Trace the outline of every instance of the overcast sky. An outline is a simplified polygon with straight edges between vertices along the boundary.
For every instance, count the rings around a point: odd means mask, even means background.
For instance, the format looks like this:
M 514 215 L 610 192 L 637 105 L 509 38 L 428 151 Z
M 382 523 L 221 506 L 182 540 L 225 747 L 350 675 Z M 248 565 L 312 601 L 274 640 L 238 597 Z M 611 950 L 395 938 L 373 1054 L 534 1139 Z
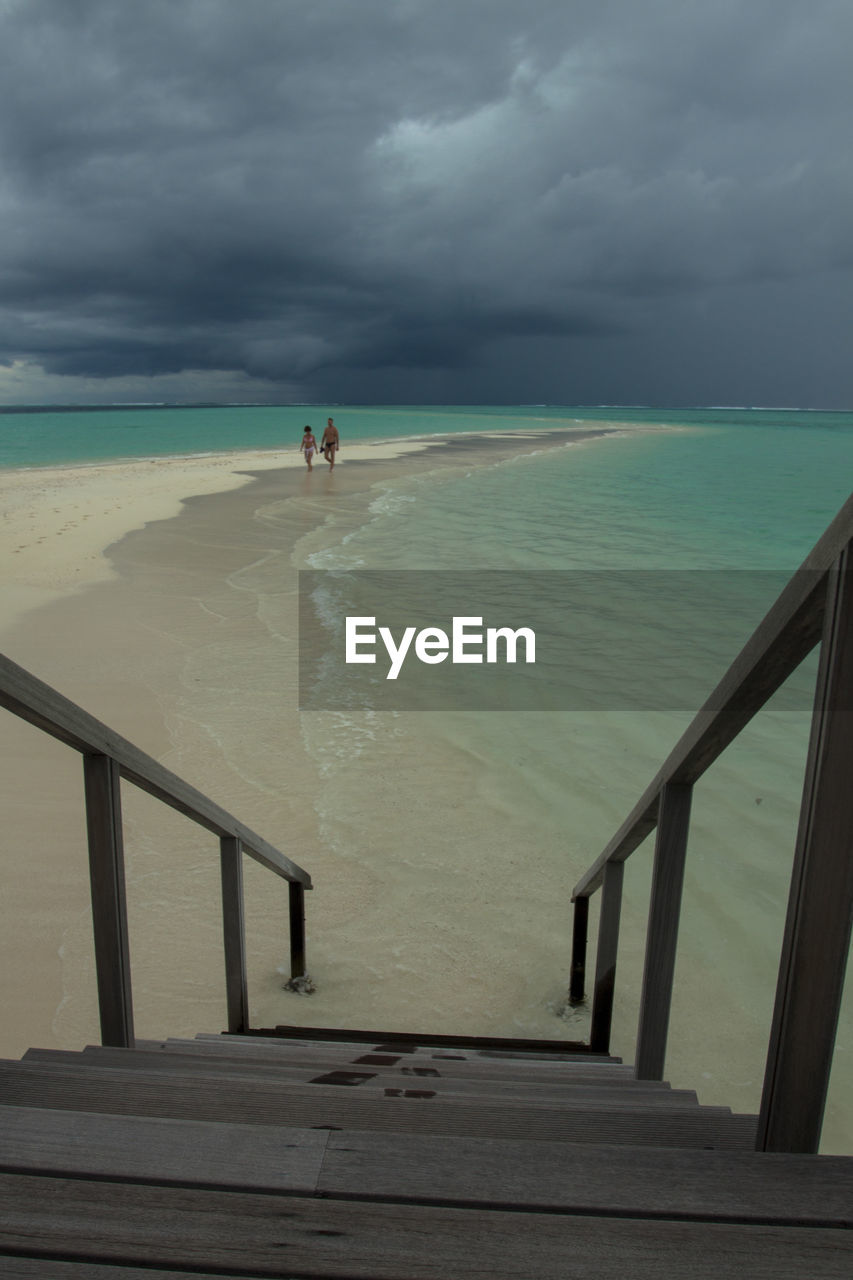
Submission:
M 337 402 L 751 404 L 853 408 L 853 3 L 849 0 L 0 0 L 0 403 L 202 399 Z

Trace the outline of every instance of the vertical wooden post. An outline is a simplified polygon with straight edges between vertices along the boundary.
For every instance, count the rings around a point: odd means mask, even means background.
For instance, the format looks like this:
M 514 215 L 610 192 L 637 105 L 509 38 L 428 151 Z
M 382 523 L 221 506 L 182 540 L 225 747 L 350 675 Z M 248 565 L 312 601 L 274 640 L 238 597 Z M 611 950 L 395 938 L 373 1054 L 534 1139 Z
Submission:
M 692 792 L 692 785 L 670 782 L 663 787 L 660 798 L 654 865 L 647 932 L 642 994 L 636 1053 L 635 1075 L 638 1079 L 659 1080 L 663 1078 L 671 1004 Z
M 818 1151 L 853 920 L 853 786 L 850 779 L 853 756 L 853 555 L 850 543 L 828 576 L 825 622 L 803 796 L 756 1145 L 758 1150 L 811 1153 Z
M 94 941 L 102 1043 L 106 1046 L 129 1047 L 134 1046 L 134 1035 L 123 848 L 119 766 L 115 760 L 103 754 L 84 754 L 84 778 Z
M 250 1025 L 249 1016 L 245 938 L 243 881 L 242 866 L 242 847 L 239 838 L 222 836 L 220 842 L 221 875 L 228 1031 L 233 1034 L 248 1031 Z
M 585 975 L 587 946 L 589 897 L 579 897 L 574 901 L 572 947 L 569 999 L 571 1005 L 581 1004 L 584 999 Z
M 624 862 L 609 862 L 605 868 L 602 889 L 595 981 L 590 1038 L 590 1049 L 596 1053 L 609 1054 L 614 996 L 624 869 Z
M 306 976 L 304 888 L 301 883 L 294 881 L 289 881 L 289 915 L 290 937 L 291 980 Z

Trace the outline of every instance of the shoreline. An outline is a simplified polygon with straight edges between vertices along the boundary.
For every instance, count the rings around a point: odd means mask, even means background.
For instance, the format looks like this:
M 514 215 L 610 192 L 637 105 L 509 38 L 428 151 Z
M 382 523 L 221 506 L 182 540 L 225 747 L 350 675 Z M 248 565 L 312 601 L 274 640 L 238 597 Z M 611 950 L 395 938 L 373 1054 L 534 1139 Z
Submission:
M 106 552 L 126 535 L 154 521 L 174 518 L 190 498 L 226 492 L 249 485 L 256 472 L 305 468 L 301 455 L 270 451 L 247 451 L 237 453 L 197 454 L 59 466 L 0 469 L 0 506 L 4 510 L 0 528 L 0 632 L 15 624 L 29 610 L 98 583 L 114 580 L 117 574 Z M 369 454 L 375 459 L 406 456 L 406 449 Z
M 153 522 L 178 516 L 187 500 L 245 487 L 260 473 L 274 470 L 308 472 L 300 453 L 294 449 L 170 455 L 160 457 L 0 469 L 0 585 L 0 633 L 12 626 L 29 611 L 81 589 L 115 579 L 116 573 L 106 552 L 126 535 Z M 486 461 L 492 446 L 507 441 L 516 450 L 521 441 L 551 447 L 622 431 L 622 423 L 599 428 L 581 429 L 549 428 L 491 433 L 467 432 L 343 445 L 336 469 L 338 475 L 354 463 L 376 463 L 403 460 L 422 454 L 437 462 L 470 453 L 470 461 Z M 328 467 L 320 461 L 313 470 L 325 474 Z

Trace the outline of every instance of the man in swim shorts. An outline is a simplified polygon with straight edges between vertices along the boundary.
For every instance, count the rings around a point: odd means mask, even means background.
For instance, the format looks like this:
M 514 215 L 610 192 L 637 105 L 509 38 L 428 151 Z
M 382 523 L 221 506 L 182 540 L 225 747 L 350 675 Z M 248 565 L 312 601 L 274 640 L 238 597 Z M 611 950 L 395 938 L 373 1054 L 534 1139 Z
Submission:
M 338 430 L 334 424 L 333 419 L 329 416 L 321 441 L 320 447 L 330 465 L 330 470 L 334 468 L 335 462 L 335 455 L 339 447 L 339 435 Z

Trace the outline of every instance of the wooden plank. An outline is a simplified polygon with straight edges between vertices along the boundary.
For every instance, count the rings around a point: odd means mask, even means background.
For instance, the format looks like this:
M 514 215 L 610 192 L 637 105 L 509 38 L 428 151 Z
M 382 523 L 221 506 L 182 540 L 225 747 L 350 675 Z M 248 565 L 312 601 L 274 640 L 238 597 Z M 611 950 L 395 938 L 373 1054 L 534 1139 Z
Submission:
M 283 878 L 300 882 L 307 889 L 312 888 L 309 874 L 218 805 L 62 695 L 4 656 L 0 654 L 0 705 L 84 754 L 105 755 L 117 761 L 124 778 L 219 836 L 231 836 L 240 839 L 247 854 Z
M 618 1057 L 588 1053 L 522 1053 L 485 1051 L 469 1044 L 447 1045 L 433 1043 L 426 1039 L 406 1041 L 378 1037 L 346 1041 L 333 1038 L 313 1038 L 307 1028 L 305 1037 L 245 1035 L 234 1036 L 227 1033 L 199 1033 L 192 1040 L 184 1039 L 184 1043 L 200 1046 L 226 1045 L 247 1053 L 258 1051 L 286 1054 L 294 1049 L 307 1049 L 344 1054 L 371 1051 L 393 1052 L 410 1055 L 439 1055 L 447 1058 L 470 1061 L 511 1062 L 540 1067 L 555 1066 L 595 1071 L 616 1068 L 627 1071 L 633 1070 Z M 170 1037 L 168 1043 L 175 1043 L 178 1038 Z
M 549 1105 L 556 1102 L 577 1105 L 584 1100 L 595 1106 L 684 1108 L 698 1105 L 695 1091 L 668 1087 L 654 1081 L 585 1081 L 517 1076 L 507 1078 L 493 1074 L 472 1076 L 457 1072 L 445 1073 L 435 1061 L 423 1068 L 409 1066 L 406 1062 L 389 1064 L 385 1055 L 364 1055 L 361 1062 L 329 1065 L 256 1062 L 249 1065 L 238 1060 L 93 1047 L 81 1055 L 69 1050 L 28 1050 L 22 1062 L 58 1068 L 113 1070 L 124 1073 L 153 1074 L 164 1078 L 183 1077 L 203 1082 L 207 1080 L 225 1080 L 243 1083 L 263 1082 L 285 1088 L 295 1084 L 332 1083 L 373 1092 L 404 1089 L 426 1089 L 440 1098 L 456 1096 L 487 1100 L 504 1098 L 529 1105 Z
M 273 1028 L 257 1028 L 252 1031 L 253 1037 L 268 1041 L 276 1038 L 357 1043 L 393 1044 L 397 1048 L 457 1047 L 496 1056 L 522 1057 L 531 1055 L 558 1058 L 564 1057 L 587 1057 L 590 1048 L 585 1042 L 457 1035 L 328 1028 L 324 1027 L 278 1026 Z
M 274 1075 L 292 1069 L 308 1070 L 349 1066 L 369 1062 L 375 1070 L 428 1070 L 469 1080 L 527 1081 L 531 1083 L 633 1087 L 637 1086 L 631 1068 L 619 1066 L 596 1069 L 584 1065 L 484 1058 L 460 1059 L 451 1054 L 392 1053 L 387 1046 L 355 1046 L 347 1053 L 328 1051 L 324 1045 L 282 1053 L 275 1052 L 243 1054 L 236 1050 L 198 1052 L 189 1045 L 174 1044 L 166 1048 L 138 1046 L 131 1051 L 91 1044 L 81 1051 L 38 1049 L 27 1050 L 23 1060 L 74 1061 L 82 1057 L 132 1069 L 150 1062 L 169 1071 L 179 1065 L 185 1069 L 215 1070 L 218 1064 L 227 1064 L 238 1072 Z M 660 1082 L 643 1081 L 640 1086 L 645 1089 L 670 1087 Z
M 86 754 L 84 758 L 84 775 L 92 912 L 101 1034 L 103 1044 L 128 1047 L 134 1044 L 134 1031 L 125 883 L 119 768 L 116 761 L 107 756 Z
M 590 1033 L 590 1047 L 594 1053 L 605 1053 L 609 1052 L 618 949 L 624 866 L 622 862 L 610 862 L 606 868 L 604 874 L 598 938 L 596 971 Z
M 318 1053 L 322 1051 L 353 1056 L 366 1052 L 379 1052 L 416 1057 L 441 1057 L 446 1059 L 495 1064 L 513 1064 L 518 1067 L 542 1069 L 560 1068 L 596 1073 L 633 1074 L 633 1067 L 612 1056 L 589 1054 L 557 1054 L 493 1053 L 466 1046 L 411 1043 L 393 1040 L 368 1040 L 347 1042 L 331 1039 L 318 1040 L 292 1037 L 230 1036 L 226 1033 L 199 1035 L 190 1043 L 210 1046 L 229 1045 L 250 1054 L 305 1052 Z
M 242 847 L 238 838 L 223 835 L 220 839 L 221 878 L 228 1029 L 232 1034 L 247 1030 L 250 1025 L 244 918 L 244 901 L 242 863 Z
M 188 1273 L 183 1268 L 179 1271 L 154 1268 L 104 1264 L 90 1262 L 70 1262 L 53 1257 L 39 1258 L 3 1255 L 0 1268 L 6 1280 L 95 1280 L 187 1280 Z M 191 1280 L 222 1280 L 224 1273 L 193 1270 Z
M 853 535 L 853 498 L 849 499 L 798 569 L 696 716 L 613 838 L 573 890 L 572 898 L 591 895 L 600 886 L 605 866 L 610 860 L 625 861 L 655 828 L 658 796 L 667 781 L 695 783 L 819 642 L 823 620 L 825 577 Z
M 165 1269 L 181 1267 L 264 1276 L 300 1275 L 369 1278 L 373 1280 L 446 1280 L 450 1276 L 501 1280 L 534 1274 L 542 1280 L 582 1277 L 592 1280 L 656 1280 L 689 1274 L 697 1280 L 726 1280 L 747 1275 L 753 1280 L 848 1280 L 853 1259 L 851 1234 L 842 1230 L 696 1223 L 382 1204 L 196 1190 L 8 1175 L 0 1177 L 0 1250 L 30 1252 L 35 1239 L 42 1254 L 67 1260 L 143 1264 Z
M 460 1202 L 502 1208 L 520 1207 L 638 1217 L 660 1216 L 736 1222 L 755 1222 L 853 1227 L 853 1158 L 768 1155 L 753 1153 L 586 1145 L 389 1135 L 367 1132 L 330 1135 L 318 1187 L 320 1193 L 335 1196 L 366 1194 L 379 1198 L 450 1204 Z
M 646 948 L 636 1053 L 635 1072 L 638 1079 L 663 1079 L 673 985 L 692 792 L 692 786 L 669 782 L 661 792 L 658 826 L 646 938 Z
M 635 1084 L 632 1066 L 616 1064 L 529 1062 L 506 1061 L 462 1056 L 453 1051 L 394 1054 L 383 1047 L 359 1046 L 337 1049 L 330 1045 L 304 1046 L 297 1042 L 282 1049 L 245 1047 L 242 1051 L 233 1041 L 223 1043 L 183 1041 L 141 1042 L 137 1038 L 137 1047 L 159 1052 L 187 1054 L 199 1058 L 229 1059 L 249 1065 L 253 1062 L 333 1067 L 337 1065 L 358 1064 L 371 1057 L 393 1060 L 395 1065 L 422 1068 L 438 1067 L 443 1074 L 479 1078 L 549 1080 L 582 1083 L 618 1083 L 631 1086 Z M 659 1082 L 643 1082 L 644 1087 L 660 1087 Z
M 196 1033 L 194 1042 L 238 1041 L 245 1045 L 266 1047 L 285 1046 L 289 1044 L 336 1046 L 345 1049 L 367 1044 L 387 1046 L 393 1045 L 396 1052 L 429 1052 L 451 1050 L 470 1057 L 483 1057 L 543 1062 L 612 1064 L 622 1065 L 622 1059 L 616 1056 L 591 1054 L 587 1043 L 556 1040 L 523 1041 L 502 1037 L 472 1037 L 391 1032 L 368 1032 L 350 1029 L 332 1029 L 320 1026 L 302 1027 L 276 1027 L 270 1031 L 255 1028 L 248 1035 L 232 1036 L 226 1032 Z
M 759 1124 L 758 1144 L 766 1150 L 814 1152 L 818 1149 L 853 922 L 853 794 L 849 766 L 853 756 L 853 548 L 848 547 L 830 577 L 825 634 L 817 684 L 809 752 Z
M 705 1220 L 853 1227 L 853 1159 L 680 1150 L 483 1139 L 246 1126 L 0 1106 L 0 1167 L 7 1172 L 29 1171 L 54 1176 L 91 1176 L 249 1191 L 300 1193 L 514 1209 L 690 1218 Z
M 596 1068 L 582 1064 L 570 1064 L 510 1059 L 474 1058 L 461 1060 L 453 1052 L 413 1053 L 394 1053 L 389 1046 L 354 1046 L 345 1053 L 325 1046 L 298 1048 L 280 1053 L 275 1051 L 242 1053 L 238 1049 L 197 1051 L 190 1043 L 148 1047 L 138 1042 L 136 1048 L 127 1050 L 102 1045 L 88 1045 L 81 1051 L 34 1048 L 26 1051 L 25 1060 L 37 1058 L 56 1061 L 95 1057 L 132 1068 L 134 1063 L 142 1064 L 152 1058 L 161 1063 L 180 1060 L 190 1069 L 196 1063 L 199 1070 L 205 1070 L 207 1064 L 214 1068 L 220 1062 L 233 1064 L 237 1071 L 274 1073 L 277 1068 L 301 1067 L 346 1066 L 369 1059 L 377 1066 L 400 1067 L 424 1067 L 471 1079 L 520 1080 L 552 1082 L 635 1085 L 631 1067 L 616 1066 Z M 665 1087 L 659 1082 L 643 1082 L 643 1087 Z
M 7 1170 L 73 1175 L 85 1174 L 124 1179 L 143 1179 L 160 1183 L 197 1183 L 248 1190 L 313 1192 L 317 1185 L 329 1131 L 293 1128 L 248 1126 L 148 1117 L 102 1115 L 52 1109 L 0 1106 L 0 1166 Z
M 165 1077 L 150 1073 L 25 1063 L 0 1063 L 0 1098 L 5 1104 L 126 1115 L 145 1115 L 241 1124 L 271 1124 L 286 1127 L 328 1127 L 357 1130 L 535 1140 L 708 1147 L 737 1150 L 751 1149 L 755 1140 L 755 1117 L 730 1114 L 725 1108 L 698 1107 L 655 1109 L 558 1104 L 532 1106 L 504 1100 L 474 1101 L 460 1097 L 441 1097 L 422 1089 L 395 1091 L 392 1097 L 365 1088 L 288 1084 L 286 1088 L 258 1079 Z
M 451 1074 L 495 1076 L 499 1079 L 576 1079 L 602 1082 L 606 1080 L 634 1080 L 634 1069 L 625 1064 L 597 1064 L 593 1062 L 516 1061 L 464 1055 L 454 1050 L 434 1050 L 421 1053 L 398 1053 L 383 1044 L 354 1044 L 340 1047 L 325 1043 L 314 1046 L 297 1041 L 282 1049 L 247 1046 L 241 1048 L 233 1039 L 222 1046 L 210 1041 L 203 1043 L 170 1038 L 166 1041 L 141 1041 L 137 1038 L 137 1047 L 150 1052 L 169 1053 L 186 1053 L 198 1059 L 232 1059 L 238 1062 L 274 1062 L 323 1065 L 346 1064 L 372 1056 L 385 1057 L 402 1066 L 435 1066 Z

